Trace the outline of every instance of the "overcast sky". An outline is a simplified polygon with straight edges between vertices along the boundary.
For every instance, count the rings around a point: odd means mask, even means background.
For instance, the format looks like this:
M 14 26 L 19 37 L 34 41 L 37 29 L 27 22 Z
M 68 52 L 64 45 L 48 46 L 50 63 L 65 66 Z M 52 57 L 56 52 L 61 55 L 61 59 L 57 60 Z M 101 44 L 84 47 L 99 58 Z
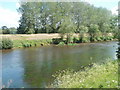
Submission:
M 1 26 L 14 27 L 18 27 L 19 24 L 18 23 L 20 16 L 20 14 L 18 14 L 17 10 L 19 6 L 18 2 L 20 1 L 18 0 L 0 0 L 0 28 Z M 118 1 L 120 0 L 81 0 L 83 1 L 90 2 L 88 3 L 92 4 L 97 7 L 102 7 L 107 8 L 107 9 L 112 11 L 113 14 L 117 14 L 117 11 L 116 11 L 118 7 Z

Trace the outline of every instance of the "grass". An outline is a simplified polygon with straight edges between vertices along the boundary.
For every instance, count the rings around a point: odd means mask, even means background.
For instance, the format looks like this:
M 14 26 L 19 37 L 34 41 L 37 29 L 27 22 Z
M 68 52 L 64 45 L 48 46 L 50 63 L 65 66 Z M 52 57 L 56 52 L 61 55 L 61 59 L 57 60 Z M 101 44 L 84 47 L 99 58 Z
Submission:
M 13 40 L 13 46 L 14 48 L 27 47 L 34 47 L 43 46 L 51 44 L 52 40 L 50 39 L 45 39 L 41 40 Z
M 61 40 L 60 37 L 60 35 L 56 33 L 57 34 L 29 34 L 31 35 L 25 34 L 7 34 L 5 35 L 1 34 L 0 36 L 3 38 L 10 38 L 8 39 L 12 40 L 13 44 L 13 48 L 29 47 L 37 47 L 46 45 L 55 44 L 59 46 L 67 45 L 69 46 L 74 46 L 81 42 L 81 43 L 85 43 L 90 42 L 90 38 L 88 37 L 83 37 L 80 41 L 78 35 L 76 34 L 73 35 L 72 39 L 72 43 L 70 43 L 66 44 L 66 41 L 65 40 Z M 112 40 L 113 37 L 112 37 L 108 36 L 110 37 L 105 38 L 101 38 L 99 37 L 95 38 L 95 41 L 104 41 L 104 40 L 105 39 L 105 41 L 109 40 Z M 1 42 L 0 44 L 1 46 Z
M 83 70 L 76 72 L 72 70 L 65 70 L 58 72 L 54 75 L 52 76 L 57 79 L 55 79 L 53 84 L 51 84 L 51 87 L 54 88 L 118 88 L 118 61 L 116 60 L 112 61 L 107 61 L 106 63 L 98 64 L 93 64 L 93 67 L 89 68 L 90 67 L 85 67 L 84 70 Z

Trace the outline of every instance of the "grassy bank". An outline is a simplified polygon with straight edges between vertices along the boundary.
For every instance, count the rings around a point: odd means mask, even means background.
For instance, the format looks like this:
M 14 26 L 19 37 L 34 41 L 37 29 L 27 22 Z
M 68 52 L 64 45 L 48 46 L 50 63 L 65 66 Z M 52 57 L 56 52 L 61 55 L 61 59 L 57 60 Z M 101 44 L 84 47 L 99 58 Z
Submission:
M 118 62 L 117 60 L 115 61 L 109 61 L 105 63 L 99 64 L 100 65 L 96 64 L 93 64 L 93 67 L 90 68 L 90 67 L 83 68 L 85 69 L 77 72 L 76 72 L 72 70 L 66 70 L 56 73 L 57 74 L 53 76 L 56 78 L 54 82 L 51 86 L 51 87 L 56 88 L 118 88 Z
M 46 39 L 42 40 L 13 40 L 13 47 L 15 48 L 28 47 L 37 47 L 41 46 L 50 45 L 52 41 L 51 39 Z
M 67 45 L 71 46 L 76 45 L 80 43 L 94 42 L 103 41 L 111 41 L 116 39 L 115 36 L 114 38 L 112 34 L 111 34 L 105 37 L 95 37 L 93 42 L 90 38 L 89 35 L 85 35 L 85 37 L 79 37 L 79 35 L 77 34 L 72 34 L 74 35 L 70 38 L 63 37 L 65 38 L 63 39 L 61 39 L 59 34 L 55 33 L 57 34 L 33 34 L 29 35 L 25 34 L 26 35 L 21 34 L 17 34 L 13 35 L 10 34 L 6 35 L 2 35 L 1 33 L 2 41 L 3 43 L 4 41 L 4 44 L 0 43 L 0 48 L 5 49 L 17 48 L 26 47 L 36 47 L 48 45 L 52 44 L 59 45 Z M 11 48 L 6 46 L 11 45 L 9 44 L 10 42 L 12 46 L 11 47 Z M 7 38 L 8 39 L 6 43 L 6 40 L 3 38 Z

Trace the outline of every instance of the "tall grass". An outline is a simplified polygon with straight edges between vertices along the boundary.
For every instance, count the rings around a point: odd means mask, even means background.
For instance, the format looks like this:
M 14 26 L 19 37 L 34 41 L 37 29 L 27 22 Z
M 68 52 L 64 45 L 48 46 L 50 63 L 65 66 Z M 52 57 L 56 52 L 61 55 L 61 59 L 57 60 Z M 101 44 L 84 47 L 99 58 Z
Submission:
M 45 40 L 15 40 L 13 41 L 13 45 L 15 48 L 26 47 L 37 47 L 51 44 L 52 42 L 52 40 L 51 39 L 47 39 Z
M 93 67 L 89 68 L 90 67 L 83 68 L 85 69 L 77 72 L 76 72 L 72 70 L 64 70 L 60 72 L 55 74 L 56 75 L 52 75 L 57 79 L 55 79 L 53 84 L 51 84 L 51 87 L 56 88 L 118 88 L 118 64 L 117 60 L 115 61 L 109 61 L 105 63 L 99 64 L 101 65 L 95 64 L 93 64 Z

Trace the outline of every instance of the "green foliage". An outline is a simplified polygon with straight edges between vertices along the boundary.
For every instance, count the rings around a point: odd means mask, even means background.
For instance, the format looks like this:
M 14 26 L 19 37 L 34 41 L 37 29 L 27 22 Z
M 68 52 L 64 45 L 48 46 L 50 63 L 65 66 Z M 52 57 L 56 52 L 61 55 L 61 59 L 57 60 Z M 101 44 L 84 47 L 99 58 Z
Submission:
M 52 41 L 53 44 L 58 44 L 63 41 L 61 38 L 53 38 Z
M 95 36 L 96 41 L 103 41 L 100 36 L 96 37 Z
M 79 29 L 80 42 L 89 42 L 88 36 L 87 38 L 85 35 L 88 31 L 88 27 L 81 25 Z
M 22 43 L 23 47 L 30 47 L 33 46 L 29 43 Z
M 0 44 L 0 49 L 9 49 L 13 48 L 13 41 L 7 38 L 3 38 Z
M 2 26 L 2 33 L 5 34 L 10 34 L 10 30 L 6 27 L 8 26 Z
M 91 5 L 85 2 L 73 2 L 75 3 L 69 2 L 22 2 L 21 0 L 20 4 L 20 9 L 19 7 L 18 12 L 22 15 L 19 21 L 20 23 L 20 24 L 17 30 L 18 30 L 17 33 L 29 34 L 36 33 L 58 33 L 58 32 L 63 34 L 68 33 L 77 32 L 77 34 L 80 30 L 80 29 L 84 31 L 82 32 L 86 32 L 86 27 L 89 27 L 90 24 L 94 24 L 99 25 L 99 27 L 100 31 L 104 30 L 102 28 L 104 25 L 104 23 L 109 25 L 111 21 L 111 25 L 109 26 L 114 26 L 117 24 L 113 25 L 116 20 L 118 19 L 114 18 L 111 18 L 112 15 L 111 12 L 104 8 L 98 8 Z M 110 28 L 113 29 L 113 27 Z M 82 28 L 84 29 L 81 29 Z
M 53 81 L 55 82 L 50 86 L 53 88 L 118 88 L 118 64 L 117 60 L 115 61 L 109 61 L 105 63 L 99 64 L 92 64 L 94 65 L 90 68 L 91 67 L 84 67 L 84 70 L 81 69 L 81 70 L 77 72 L 72 70 L 64 70 L 59 72 L 54 75 L 54 78 L 57 78 Z
M 91 41 L 96 41 L 95 37 L 98 32 L 99 34 L 99 26 L 95 24 L 91 24 L 89 28 L 90 40 Z
M 63 42 L 61 42 L 57 45 L 65 45 L 65 43 Z
M 83 34 L 88 32 L 88 27 L 81 25 L 79 28 L 79 33 L 82 33 Z
M 72 43 L 73 43 L 73 39 L 72 34 L 68 34 L 67 32 L 67 37 L 65 42 L 67 43 L 65 44 Z
M 72 41 L 71 37 L 72 39 L 72 33 L 74 33 L 76 29 L 75 25 L 74 24 L 70 18 L 69 17 L 65 17 L 65 18 L 62 23 L 61 26 L 60 30 L 59 28 L 59 32 L 61 35 L 62 40 L 65 34 L 67 38 L 66 39 L 66 43 L 68 43 L 72 42 L 71 39 Z
M 85 43 L 90 42 L 90 38 L 88 37 L 81 37 L 80 40 L 81 43 Z
M 78 37 L 74 37 L 73 39 L 73 43 L 79 43 L 80 42 Z
M 102 27 L 101 28 L 101 32 L 104 33 L 111 33 L 112 31 L 111 30 L 113 29 L 111 29 L 109 24 L 104 23 Z
M 19 48 L 22 47 L 36 47 L 48 45 L 52 43 L 52 40 L 50 39 L 46 39 L 48 40 L 13 40 L 13 47 Z
M 94 34 L 98 32 L 99 32 L 99 26 L 94 24 L 91 24 L 89 28 L 89 32 L 90 34 Z
M 10 27 L 9 30 L 10 30 L 10 34 L 16 34 L 17 33 L 17 29 L 14 27 Z

